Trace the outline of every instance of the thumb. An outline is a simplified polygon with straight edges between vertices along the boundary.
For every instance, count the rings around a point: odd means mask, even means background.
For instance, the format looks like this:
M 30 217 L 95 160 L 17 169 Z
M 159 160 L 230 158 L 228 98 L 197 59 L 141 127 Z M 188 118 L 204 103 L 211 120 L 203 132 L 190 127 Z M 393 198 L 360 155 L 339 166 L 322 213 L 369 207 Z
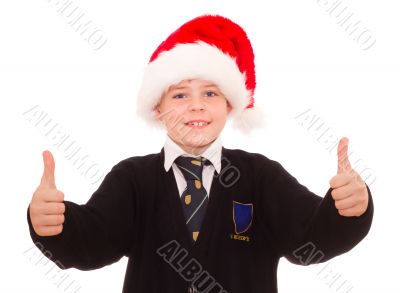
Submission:
M 338 161 L 338 165 L 337 174 L 343 173 L 346 172 L 350 172 L 352 168 L 348 158 L 348 146 L 349 142 L 348 138 L 344 137 L 342 137 L 339 142 L 337 151 Z
M 44 171 L 41 180 L 41 186 L 43 187 L 55 189 L 56 188 L 54 175 L 55 165 L 54 159 L 51 153 L 51 152 L 46 150 L 43 153 Z

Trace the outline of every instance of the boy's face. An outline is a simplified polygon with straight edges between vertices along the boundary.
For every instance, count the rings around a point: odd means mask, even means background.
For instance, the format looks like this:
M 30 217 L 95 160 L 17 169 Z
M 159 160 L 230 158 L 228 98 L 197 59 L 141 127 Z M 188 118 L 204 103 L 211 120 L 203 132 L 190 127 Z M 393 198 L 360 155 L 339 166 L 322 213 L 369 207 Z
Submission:
M 217 86 L 211 82 L 203 80 L 194 79 L 192 80 L 184 80 L 177 84 L 170 87 L 161 98 L 159 104 L 156 106 L 157 118 L 163 122 L 166 127 L 169 137 L 183 149 L 189 153 L 197 155 L 203 152 L 220 134 L 225 124 L 228 114 L 233 109 Z M 204 125 L 198 125 L 192 122 L 204 122 Z

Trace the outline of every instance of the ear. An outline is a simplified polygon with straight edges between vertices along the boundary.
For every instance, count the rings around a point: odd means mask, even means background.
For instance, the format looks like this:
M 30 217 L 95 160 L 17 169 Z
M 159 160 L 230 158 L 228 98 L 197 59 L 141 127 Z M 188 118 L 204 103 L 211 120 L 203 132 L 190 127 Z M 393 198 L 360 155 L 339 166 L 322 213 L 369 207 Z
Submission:
M 158 104 L 155 106 L 154 105 L 153 112 L 155 112 L 156 119 L 159 120 L 160 120 L 160 116 L 161 112 L 160 107 L 160 103 L 156 103 Z
M 230 103 L 229 102 L 228 100 L 227 102 L 227 113 L 230 113 L 232 111 L 232 107 Z

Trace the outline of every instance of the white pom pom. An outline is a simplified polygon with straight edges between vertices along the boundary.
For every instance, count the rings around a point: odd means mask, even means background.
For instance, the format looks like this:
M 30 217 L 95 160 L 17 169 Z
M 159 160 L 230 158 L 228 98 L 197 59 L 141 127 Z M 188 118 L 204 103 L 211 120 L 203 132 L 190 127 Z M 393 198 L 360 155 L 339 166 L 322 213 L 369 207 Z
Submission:
M 233 118 L 233 126 L 234 128 L 239 130 L 243 133 L 245 134 L 249 134 L 253 129 L 260 128 L 264 127 L 265 117 L 264 113 L 260 108 L 253 106 L 255 107 L 245 109 L 239 113 L 234 117 Z

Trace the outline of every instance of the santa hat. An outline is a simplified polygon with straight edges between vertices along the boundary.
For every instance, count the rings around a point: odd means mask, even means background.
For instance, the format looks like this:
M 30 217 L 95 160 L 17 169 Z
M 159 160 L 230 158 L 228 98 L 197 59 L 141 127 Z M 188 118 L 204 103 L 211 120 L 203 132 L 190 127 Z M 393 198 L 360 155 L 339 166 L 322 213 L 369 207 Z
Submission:
M 253 49 L 245 31 L 237 24 L 224 17 L 216 15 L 204 15 L 188 21 L 175 31 L 163 42 L 159 46 L 152 55 L 145 71 L 137 102 L 137 114 L 151 125 L 162 125 L 160 121 L 156 119 L 155 107 L 158 103 L 163 93 L 169 86 L 177 84 L 182 80 L 191 79 L 202 79 L 210 81 L 216 84 L 232 106 L 232 110 L 227 116 L 233 118 L 233 127 L 248 133 L 252 128 L 263 126 L 263 115 L 261 110 L 254 105 L 254 93 L 256 84 Z

